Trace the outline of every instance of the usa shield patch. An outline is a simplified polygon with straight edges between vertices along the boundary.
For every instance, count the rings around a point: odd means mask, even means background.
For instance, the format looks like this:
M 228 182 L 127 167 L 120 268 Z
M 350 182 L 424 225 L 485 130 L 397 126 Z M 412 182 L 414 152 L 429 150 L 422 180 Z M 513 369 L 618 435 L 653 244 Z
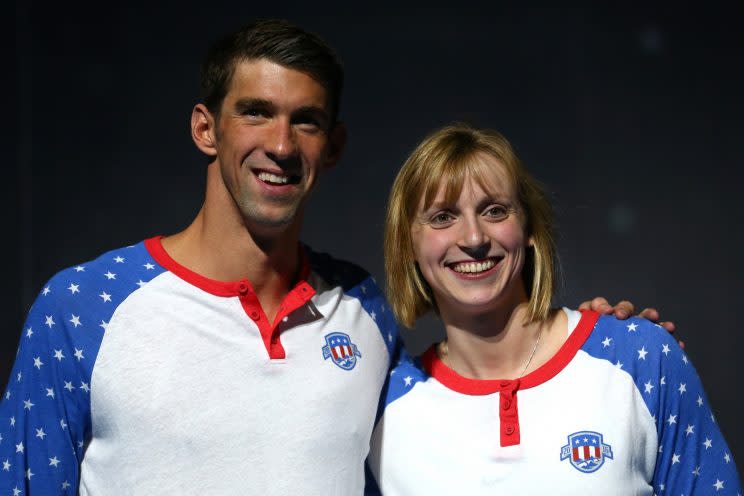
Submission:
M 599 469 L 604 463 L 606 459 L 613 459 L 613 455 L 611 445 L 603 443 L 603 435 L 599 433 L 591 431 L 579 431 L 568 436 L 568 444 L 561 448 L 561 461 L 568 458 L 571 464 L 578 470 L 585 473 L 590 473 Z
M 361 354 L 356 345 L 352 343 L 349 335 L 341 332 L 334 332 L 325 336 L 326 345 L 322 347 L 322 351 L 324 360 L 331 358 L 334 363 L 343 370 L 350 370 L 354 368 L 357 362 L 357 358 L 361 358 Z

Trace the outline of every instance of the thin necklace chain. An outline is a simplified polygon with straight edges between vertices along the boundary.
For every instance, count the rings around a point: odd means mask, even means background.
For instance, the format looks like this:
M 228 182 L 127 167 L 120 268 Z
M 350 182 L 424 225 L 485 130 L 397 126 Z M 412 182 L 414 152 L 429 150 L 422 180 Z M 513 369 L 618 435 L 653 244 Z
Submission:
M 539 345 L 543 330 L 543 326 L 541 323 L 538 333 L 537 339 L 525 366 L 517 378 L 521 378 L 524 374 L 528 368 L 534 356 Z
M 543 325 L 540 325 L 539 332 L 532 350 L 528 359 L 524 367 L 521 372 L 517 377 L 517 379 L 522 378 L 529 366 L 535 354 L 540 342 L 542 334 L 543 329 Z M 452 370 L 457 373 L 457 371 L 452 362 L 451 356 L 449 354 L 448 341 L 446 337 L 440 344 L 440 354 L 444 357 L 446 365 Z

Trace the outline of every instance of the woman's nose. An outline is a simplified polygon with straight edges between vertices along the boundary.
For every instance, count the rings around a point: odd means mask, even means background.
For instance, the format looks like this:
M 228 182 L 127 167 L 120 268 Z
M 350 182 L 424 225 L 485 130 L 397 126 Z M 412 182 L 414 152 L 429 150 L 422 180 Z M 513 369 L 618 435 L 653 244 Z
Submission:
M 480 248 L 487 244 L 488 238 L 481 224 L 477 218 L 470 218 L 466 217 L 462 219 L 462 230 L 460 236 L 460 243 L 461 247 L 471 250 Z

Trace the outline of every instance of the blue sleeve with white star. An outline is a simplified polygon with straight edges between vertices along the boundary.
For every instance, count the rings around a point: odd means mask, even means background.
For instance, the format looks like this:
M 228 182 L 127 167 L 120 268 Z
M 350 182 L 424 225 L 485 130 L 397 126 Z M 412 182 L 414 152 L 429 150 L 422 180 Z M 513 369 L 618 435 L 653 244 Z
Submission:
M 386 407 L 399 398 L 410 392 L 417 383 L 426 381 L 429 376 L 424 370 L 419 358 L 411 358 L 403 348 L 400 358 L 390 372 L 383 394 L 383 399 L 381 407 Z
M 141 244 L 107 253 L 96 260 L 58 273 L 43 288 L 30 310 L 22 332 L 16 359 L 0 407 L 0 495 L 33 495 L 76 494 L 85 443 L 91 432 L 90 399 L 93 367 L 108 321 L 118 305 L 132 292 L 163 270 L 153 262 Z
M 79 465 L 85 434 L 89 427 L 89 405 L 86 397 L 90 387 L 90 372 L 82 361 L 89 356 L 89 347 L 68 336 L 75 328 L 75 322 L 85 323 L 80 312 L 65 311 L 65 292 L 74 297 L 81 286 L 72 282 L 68 291 L 64 284 L 71 275 L 63 271 L 48 282 L 31 308 L 24 326 L 16 359 L 0 409 L 0 434 L 3 439 L 0 445 L 0 494 L 58 494 L 64 485 L 73 495 L 77 485 Z
M 389 404 L 391 394 L 390 389 L 392 385 L 396 392 L 400 389 L 397 380 L 394 383 L 394 378 L 399 380 L 401 371 L 411 363 L 411 359 L 406 350 L 400 338 L 398 336 L 395 340 L 393 354 L 391 358 L 391 362 L 385 382 L 381 391 L 375 420 L 376 426 L 384 412 L 385 407 Z M 373 475 L 370 469 L 368 460 L 365 460 L 365 485 L 364 496 L 380 496 L 381 492 Z M 400 374 L 395 378 L 396 370 Z
M 411 358 L 402 343 L 398 341 L 396 345 L 396 353 L 381 393 L 375 422 L 376 426 L 388 405 L 411 391 L 416 383 L 425 381 L 428 377 L 419 360 Z M 375 479 L 369 467 L 369 461 L 365 461 L 365 496 L 379 496 L 381 492 Z
M 594 331 L 582 348 L 591 355 L 608 360 L 631 375 L 655 422 L 659 443 L 653 482 L 655 494 L 729 494 L 736 495 L 741 492 L 740 482 L 733 458 L 713 415 L 699 377 L 688 357 L 671 336 L 657 325 L 644 319 L 634 318 L 624 321 L 605 316 L 600 318 Z

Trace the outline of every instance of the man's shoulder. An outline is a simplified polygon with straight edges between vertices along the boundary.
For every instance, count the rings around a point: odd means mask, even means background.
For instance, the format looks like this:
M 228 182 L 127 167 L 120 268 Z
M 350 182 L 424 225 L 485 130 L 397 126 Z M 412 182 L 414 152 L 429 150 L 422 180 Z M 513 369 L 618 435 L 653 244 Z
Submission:
M 305 252 L 308 258 L 312 271 L 316 273 L 331 286 L 340 286 L 346 292 L 365 283 L 376 285 L 376 282 L 365 269 L 354 263 L 336 258 L 327 253 L 316 252 L 304 245 Z
M 45 283 L 40 291 L 34 306 L 77 308 L 94 303 L 112 303 L 120 301 L 132 292 L 138 289 L 164 270 L 152 257 L 146 248 L 143 241 L 136 244 L 107 251 L 96 258 L 73 265 L 58 272 Z

